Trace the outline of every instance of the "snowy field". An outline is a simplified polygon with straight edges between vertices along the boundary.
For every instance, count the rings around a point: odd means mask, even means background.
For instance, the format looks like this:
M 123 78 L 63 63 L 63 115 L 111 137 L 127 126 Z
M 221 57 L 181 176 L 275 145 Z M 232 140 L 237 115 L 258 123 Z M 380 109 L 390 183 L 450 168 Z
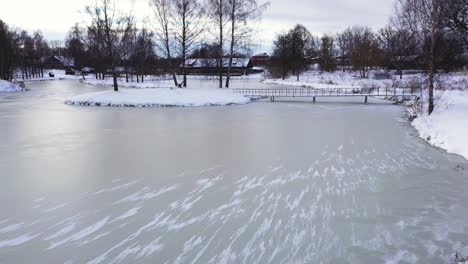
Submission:
M 26 90 L 22 88 L 16 84 L 2 80 L 0 80 L 0 93 L 4 93 L 17 92 L 25 91 Z
M 417 129 L 421 137 L 426 140 L 431 144 L 446 150 L 451 153 L 460 155 L 468 159 L 468 91 L 446 91 L 436 93 L 436 100 L 437 104 L 434 112 L 430 116 L 424 114 L 413 121 L 412 125 Z
M 142 107 L 154 107 L 177 106 L 216 106 L 240 104 L 250 103 L 250 99 L 240 95 L 233 94 L 231 90 L 196 89 L 175 89 L 163 88 L 161 89 L 142 89 L 132 90 L 128 89 L 117 92 L 111 91 L 98 92 L 80 95 L 66 101 L 66 104 L 77 105 L 104 106 L 119 106 Z

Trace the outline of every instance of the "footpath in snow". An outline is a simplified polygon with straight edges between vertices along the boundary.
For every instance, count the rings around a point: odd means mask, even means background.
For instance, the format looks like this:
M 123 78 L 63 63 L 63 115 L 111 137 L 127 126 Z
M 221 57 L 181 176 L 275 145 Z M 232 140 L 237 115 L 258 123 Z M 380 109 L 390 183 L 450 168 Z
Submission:
M 17 84 L 2 80 L 0 80 L 0 93 L 4 93 L 19 92 L 24 91 L 26 90 L 22 88 L 18 85 Z
M 229 105 L 246 104 L 250 102 L 250 99 L 243 96 L 234 94 L 231 90 L 227 89 L 174 89 L 163 88 L 159 89 L 127 89 L 117 92 L 111 91 L 97 92 L 78 96 L 70 99 L 64 103 L 72 105 L 97 106 L 107 106 L 148 107 L 167 107 L 176 106 L 180 107 L 185 106 L 189 107 L 200 106 L 218 106 Z
M 451 153 L 460 155 L 467 159 L 468 159 L 468 91 L 445 91 L 441 96 L 433 113 L 429 116 L 425 114 L 415 119 L 412 124 L 418 131 L 421 138 L 425 139 L 430 143 Z

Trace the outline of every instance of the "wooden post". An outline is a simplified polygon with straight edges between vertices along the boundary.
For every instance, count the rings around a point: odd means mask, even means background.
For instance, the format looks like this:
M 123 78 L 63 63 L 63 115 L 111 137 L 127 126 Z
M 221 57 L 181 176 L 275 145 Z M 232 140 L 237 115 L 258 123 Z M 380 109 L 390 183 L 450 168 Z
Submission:
M 365 104 L 369 103 L 368 102 L 368 96 L 365 96 Z

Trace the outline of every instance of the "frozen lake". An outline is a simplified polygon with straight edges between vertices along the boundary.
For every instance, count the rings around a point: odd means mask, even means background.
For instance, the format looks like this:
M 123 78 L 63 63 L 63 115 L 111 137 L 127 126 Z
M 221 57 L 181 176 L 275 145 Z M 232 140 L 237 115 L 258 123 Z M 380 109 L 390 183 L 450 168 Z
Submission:
M 29 84 L 30 92 L 0 96 L 0 263 L 302 263 L 448 263 L 455 252 L 468 252 L 468 161 L 430 146 L 417 137 L 416 133 L 402 117 L 403 108 L 375 100 L 365 106 L 360 98 L 330 99 L 317 105 L 307 102 L 258 102 L 247 105 L 209 108 L 107 108 L 68 106 L 63 103 L 68 97 L 88 92 L 111 89 L 83 85 L 76 81 L 57 81 Z M 260 85 L 252 80 L 235 83 L 240 88 Z

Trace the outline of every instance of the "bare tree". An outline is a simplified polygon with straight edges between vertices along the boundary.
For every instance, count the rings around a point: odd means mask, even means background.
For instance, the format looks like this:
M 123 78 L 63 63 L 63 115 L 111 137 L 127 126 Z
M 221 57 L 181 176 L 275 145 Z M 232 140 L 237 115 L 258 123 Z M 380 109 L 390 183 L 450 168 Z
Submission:
M 0 80 L 4 80 L 11 81 L 14 64 L 15 56 L 15 46 L 13 38 L 13 34 L 10 30 L 8 26 L 0 19 Z
M 154 15 L 156 19 L 155 32 L 155 36 L 156 40 L 155 42 L 156 46 L 170 64 L 170 70 L 173 80 L 175 88 L 179 86 L 176 75 L 175 64 L 172 53 L 173 47 L 173 34 L 171 26 L 174 22 L 174 7 L 171 0 L 149 0 L 152 5 Z
M 204 13 L 204 9 L 198 0 L 174 0 L 174 14 L 176 25 L 176 39 L 179 52 L 182 62 L 182 75 L 183 77 L 182 86 L 187 88 L 187 81 L 186 62 L 188 55 L 192 52 L 199 37 L 203 30 L 202 21 Z
M 464 44 L 465 48 L 468 48 L 468 1 L 464 0 L 449 0 L 440 5 L 440 15 L 442 16 L 443 24 L 459 38 Z
M 135 44 L 137 33 L 137 31 L 133 17 L 130 16 L 128 21 L 125 26 L 120 45 L 121 54 L 123 64 L 125 71 L 125 77 L 127 84 L 129 81 L 129 69 L 131 61 L 130 58 L 132 53 L 135 48 Z
M 446 1 L 436 0 L 399 0 L 397 8 L 397 16 L 395 21 L 400 28 L 405 28 L 414 34 L 417 35 L 422 43 L 430 39 L 428 58 L 427 57 L 428 64 L 429 86 L 428 93 L 429 95 L 428 112 L 429 116 L 434 110 L 434 84 L 435 74 L 438 67 L 436 63 L 436 50 L 437 38 L 439 34 L 443 34 L 444 23 L 441 14 L 441 10 Z
M 267 65 L 269 73 L 274 77 L 281 77 L 284 81 L 290 70 L 290 62 L 291 52 L 289 48 L 290 40 L 290 35 L 285 33 L 283 34 L 279 34 L 274 42 L 274 48 L 273 55 Z
M 366 27 L 359 26 L 355 26 L 348 29 L 345 34 L 346 34 L 351 38 L 349 43 L 347 45 L 348 50 L 347 53 L 349 54 L 352 66 L 355 70 L 359 71 L 361 78 L 368 78 L 371 69 L 375 66 L 379 65 L 379 46 L 376 40 L 375 35 L 370 28 Z
M 112 73 L 114 91 L 118 91 L 117 73 L 116 69 L 122 58 L 121 49 L 121 43 L 125 33 L 125 30 L 131 22 L 132 20 L 129 15 L 125 16 L 123 13 L 116 10 L 116 4 L 115 0 L 98 0 L 94 6 L 89 6 L 85 9 L 92 19 L 91 29 L 96 32 L 95 36 L 99 38 L 99 41 L 102 41 L 102 48 L 106 55 L 107 66 L 109 66 Z
M 156 55 L 154 49 L 154 44 L 152 40 L 154 37 L 152 32 L 148 32 L 148 30 L 143 27 L 140 31 L 137 37 L 136 36 L 135 46 L 133 50 L 132 57 L 131 61 L 136 69 L 137 77 L 137 82 L 140 82 L 140 76 L 141 78 L 141 82 L 144 82 L 144 77 L 149 67 L 155 59 Z
M 306 57 L 310 49 L 312 49 L 314 40 L 312 35 L 308 29 L 304 26 L 299 24 L 289 31 L 288 35 L 289 35 L 288 49 L 290 50 L 290 65 L 292 72 L 292 74 L 296 76 L 298 82 L 300 79 L 300 74 L 307 70 L 308 63 Z
M 233 62 L 233 57 L 235 53 L 241 42 L 247 42 L 251 35 L 252 31 L 249 25 L 250 20 L 256 19 L 260 17 L 262 12 L 266 9 L 269 4 L 269 2 L 259 5 L 257 0 L 227 0 L 228 17 L 230 24 L 230 42 L 227 74 L 225 87 L 229 89 L 231 70 Z
M 352 40 L 353 39 L 351 29 L 349 28 L 343 32 L 338 34 L 336 38 L 337 40 L 337 44 L 339 51 L 340 55 L 339 59 L 339 63 L 342 68 L 342 71 L 345 72 L 346 68 L 348 65 L 347 61 L 349 60 L 351 56 L 351 52 Z
M 324 71 L 330 72 L 334 72 L 336 68 L 335 56 L 334 39 L 333 37 L 328 35 L 324 35 L 321 39 L 320 56 L 320 69 Z
M 81 67 L 85 65 L 87 56 L 86 53 L 83 32 L 82 28 L 80 28 L 78 24 L 75 24 L 70 30 L 66 38 L 65 42 L 66 54 L 75 60 L 75 66 Z
M 218 63 L 219 84 L 219 88 L 223 88 L 223 78 L 224 66 L 223 68 L 224 60 L 224 52 L 225 28 L 228 22 L 229 22 L 228 17 L 228 0 L 207 0 L 208 10 L 208 15 L 216 26 L 218 34 L 216 43 L 219 50 L 217 59 Z

